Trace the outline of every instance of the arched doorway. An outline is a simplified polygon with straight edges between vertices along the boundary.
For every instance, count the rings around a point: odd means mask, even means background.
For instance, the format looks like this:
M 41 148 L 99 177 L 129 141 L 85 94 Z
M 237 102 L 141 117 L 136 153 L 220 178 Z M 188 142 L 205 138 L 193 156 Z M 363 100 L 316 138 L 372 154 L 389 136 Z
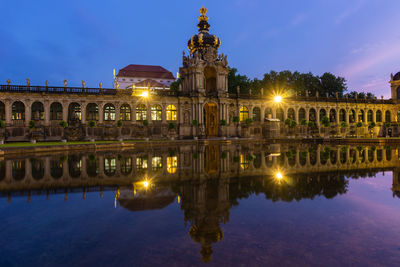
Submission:
M 218 109 L 216 104 L 214 103 L 206 103 L 204 106 L 204 113 L 205 129 L 206 135 L 209 137 L 214 137 L 218 136 Z
M 211 93 L 216 92 L 216 72 L 215 68 L 211 67 L 207 67 L 204 69 L 205 87 L 206 94 L 210 94 Z

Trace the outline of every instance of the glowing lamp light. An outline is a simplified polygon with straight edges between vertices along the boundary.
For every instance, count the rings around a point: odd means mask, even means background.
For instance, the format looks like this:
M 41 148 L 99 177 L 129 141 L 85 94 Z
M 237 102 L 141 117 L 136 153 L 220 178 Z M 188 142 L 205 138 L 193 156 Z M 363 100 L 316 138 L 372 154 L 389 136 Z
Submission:
M 282 101 L 282 96 L 280 96 L 278 95 L 274 97 L 274 102 L 279 103 Z
M 148 91 L 143 91 L 141 94 L 141 96 L 147 98 L 149 95 Z
M 275 177 L 279 180 L 283 179 L 283 176 L 281 172 L 277 172 L 275 175 Z
M 149 182 L 148 181 L 144 181 L 143 184 L 145 188 L 148 188 L 149 186 Z

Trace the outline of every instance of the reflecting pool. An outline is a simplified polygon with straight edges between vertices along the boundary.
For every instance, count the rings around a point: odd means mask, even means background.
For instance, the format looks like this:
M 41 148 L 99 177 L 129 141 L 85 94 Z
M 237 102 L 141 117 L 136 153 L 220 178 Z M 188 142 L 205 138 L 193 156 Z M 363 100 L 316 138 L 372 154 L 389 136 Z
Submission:
M 215 265 L 230 266 L 244 265 L 253 266 L 264 265 L 289 266 L 307 265 L 330 266 L 344 265 L 363 266 L 400 266 L 400 161 L 399 148 L 387 146 L 347 146 L 264 144 L 260 143 L 236 144 L 227 143 L 216 145 L 186 145 L 119 151 L 11 156 L 0 159 L 0 266 L 53 266 L 57 265 L 142 266 L 164 265 L 169 266 Z

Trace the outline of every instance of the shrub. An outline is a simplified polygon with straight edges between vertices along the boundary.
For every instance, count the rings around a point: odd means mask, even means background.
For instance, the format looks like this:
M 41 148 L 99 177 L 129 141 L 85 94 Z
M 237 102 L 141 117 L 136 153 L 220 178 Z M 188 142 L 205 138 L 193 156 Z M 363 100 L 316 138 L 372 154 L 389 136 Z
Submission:
M 0 128 L 4 128 L 5 126 L 5 124 L 3 120 L 0 120 Z
M 239 121 L 239 117 L 238 116 L 234 116 L 232 120 L 234 121 L 232 122 L 238 123 Z
M 198 122 L 195 118 L 192 122 L 193 127 L 194 126 L 197 126 L 198 124 Z
M 30 122 L 29 120 L 29 128 L 32 129 L 36 127 L 36 122 L 31 120 Z
M 376 127 L 376 123 L 375 122 L 371 122 L 369 126 L 370 130 L 371 129 Z
M 321 123 L 324 127 L 329 127 L 330 125 L 330 121 L 328 117 L 324 116 L 323 118 L 322 116 Z
M 122 127 L 123 125 L 123 121 L 122 120 L 118 120 L 117 123 L 117 127 Z
M 362 122 L 358 122 L 356 125 L 356 127 L 360 128 L 361 126 L 362 128 L 363 124 Z
M 307 126 L 311 128 L 314 127 L 314 122 L 313 121 L 309 121 Z
M 389 128 L 391 126 L 390 122 L 385 122 L 384 124 L 385 128 Z
M 59 122 L 59 125 L 64 128 L 67 128 L 68 127 L 68 123 L 66 121 L 63 121 Z
M 171 122 L 168 124 L 168 129 L 171 130 L 176 128 L 176 127 L 175 123 Z
M 297 126 L 297 122 L 295 120 L 291 120 L 289 127 L 292 128 L 293 128 Z
M 348 125 L 347 124 L 344 120 L 343 123 L 342 121 L 340 125 L 341 127 L 342 128 L 347 128 Z
M 143 126 L 148 126 L 148 120 L 146 119 L 142 121 Z
M 92 120 L 88 122 L 88 126 L 91 128 L 96 127 L 96 121 L 94 121 Z
M 300 122 L 300 123 L 302 126 L 306 126 L 307 124 L 307 120 L 306 119 L 302 119 Z
M 226 120 L 225 119 L 221 119 L 220 122 L 221 127 L 222 126 L 226 126 Z

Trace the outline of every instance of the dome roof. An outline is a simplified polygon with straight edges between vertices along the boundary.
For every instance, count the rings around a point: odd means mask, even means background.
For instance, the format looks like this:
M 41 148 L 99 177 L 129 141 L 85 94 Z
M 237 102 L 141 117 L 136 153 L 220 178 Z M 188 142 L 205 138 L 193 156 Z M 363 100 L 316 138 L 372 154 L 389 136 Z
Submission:
M 400 72 L 396 73 L 393 77 L 393 81 L 397 81 L 400 80 Z
M 201 16 L 199 17 L 199 21 L 198 25 L 199 33 L 191 37 L 187 44 L 188 45 L 188 49 L 193 53 L 198 50 L 202 50 L 211 47 L 218 49 L 221 44 L 221 43 L 220 39 L 216 36 L 209 33 L 209 30 L 210 26 L 208 22 L 208 17 L 206 16 L 207 10 L 206 8 L 202 7 L 200 11 Z

